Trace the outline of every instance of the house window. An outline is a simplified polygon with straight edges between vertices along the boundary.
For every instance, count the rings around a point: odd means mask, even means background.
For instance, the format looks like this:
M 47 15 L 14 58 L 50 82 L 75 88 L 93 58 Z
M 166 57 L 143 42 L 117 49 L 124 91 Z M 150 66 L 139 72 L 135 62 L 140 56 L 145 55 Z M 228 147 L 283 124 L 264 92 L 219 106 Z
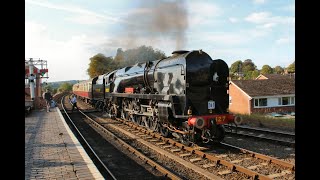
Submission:
M 278 105 L 282 106 L 293 105 L 295 104 L 295 97 L 280 97 L 282 98 L 278 98 Z
M 288 97 L 283 97 L 282 100 L 282 105 L 289 105 L 290 98 Z
M 229 104 L 232 104 L 232 98 L 233 97 L 229 96 Z
M 262 107 L 267 106 L 267 98 L 261 98 L 259 99 L 255 99 L 255 105 L 254 103 L 255 107 Z
M 290 100 L 290 104 L 294 105 L 295 103 L 295 97 L 291 97 Z

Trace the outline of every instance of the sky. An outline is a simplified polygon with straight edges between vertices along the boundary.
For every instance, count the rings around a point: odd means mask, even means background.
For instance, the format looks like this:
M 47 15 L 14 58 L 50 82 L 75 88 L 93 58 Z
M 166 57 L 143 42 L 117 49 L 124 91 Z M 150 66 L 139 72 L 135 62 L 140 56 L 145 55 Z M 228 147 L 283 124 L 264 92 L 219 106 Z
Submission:
M 174 50 L 197 50 L 201 49 L 209 54 L 212 59 L 223 59 L 229 66 L 236 61 L 250 59 L 254 62 L 258 69 L 265 65 L 286 67 L 295 61 L 295 0 L 227 0 L 134 0 L 67 0 L 25 0 L 25 56 L 26 60 L 31 58 L 47 60 L 49 72 L 47 82 L 74 80 L 84 80 L 89 79 L 87 72 L 91 57 L 99 53 L 109 56 L 115 56 L 118 48 L 125 50 L 138 47 L 142 45 L 151 46 L 156 50 L 162 51 L 169 57 Z

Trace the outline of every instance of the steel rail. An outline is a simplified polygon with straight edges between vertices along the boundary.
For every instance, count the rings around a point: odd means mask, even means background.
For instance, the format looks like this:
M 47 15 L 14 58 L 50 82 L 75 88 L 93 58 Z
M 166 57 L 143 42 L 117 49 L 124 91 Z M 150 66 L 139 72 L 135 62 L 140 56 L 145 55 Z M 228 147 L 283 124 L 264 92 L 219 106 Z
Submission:
M 174 146 L 181 148 L 181 150 L 186 150 L 192 153 L 192 154 L 196 154 L 202 157 L 210 160 L 215 162 L 216 164 L 220 164 L 230 168 L 231 171 L 238 171 L 243 173 L 253 178 L 254 179 L 259 179 L 263 180 L 268 179 L 268 180 L 273 179 L 265 175 L 264 175 L 246 168 L 242 166 L 238 165 L 235 164 L 222 159 L 212 155 L 207 154 L 200 150 L 194 149 L 196 148 L 189 147 L 177 142 L 172 139 L 163 137 L 159 134 L 151 132 L 143 127 L 138 126 L 131 122 L 126 121 L 118 118 L 116 118 L 116 119 L 125 124 L 140 131 L 142 133 L 144 133 L 160 140 L 162 140 L 166 143 L 172 144 Z
M 190 147 L 186 146 L 183 144 L 177 142 L 172 139 L 163 137 L 163 136 L 157 133 L 154 133 L 150 130 L 144 129 L 146 128 L 135 124 L 132 122 L 118 118 L 114 118 L 117 120 L 128 126 L 148 135 L 163 141 L 174 146 L 178 147 L 182 150 L 186 150 L 192 153 L 192 154 L 196 154 L 200 156 L 205 159 L 205 158 L 215 162 L 216 164 L 220 164 L 230 168 L 231 171 L 236 171 L 241 172 L 253 178 L 254 179 L 274 179 L 269 175 L 264 175 L 260 173 L 251 170 L 242 166 L 238 165 L 235 164 L 215 156 L 206 153 L 200 150 Z M 250 153 L 251 157 L 256 158 L 267 161 L 269 163 L 273 163 L 280 166 L 290 168 L 291 171 L 295 171 L 295 165 L 292 164 L 281 160 L 264 155 L 247 150 L 241 148 L 237 148 L 239 149 L 243 152 L 246 153 Z
M 295 165 L 291 163 L 281 160 L 268 156 L 258 153 L 248 150 L 232 145 L 225 143 L 219 143 L 221 144 L 241 151 L 244 153 L 251 154 L 252 157 L 254 157 L 268 161 L 269 163 L 273 163 L 290 169 L 291 171 L 295 171 Z
M 288 136 L 284 138 L 293 138 L 296 136 L 292 133 L 286 132 L 282 132 L 276 131 L 253 128 L 246 127 L 242 127 L 238 126 L 236 132 L 232 131 L 234 130 L 232 128 L 231 131 L 226 131 L 226 133 L 233 134 L 239 136 L 247 137 L 252 138 L 256 138 L 272 142 L 277 142 L 277 143 L 292 147 L 295 147 L 295 141 L 290 141 L 278 139 L 276 139 L 268 137 L 264 137 L 257 135 L 253 135 L 245 133 L 240 133 L 239 134 L 238 129 L 242 129 L 248 132 L 252 131 L 255 132 L 263 134 L 271 134 L 273 135 Z M 226 127 L 233 128 L 233 126 L 226 125 Z
M 273 134 L 277 134 L 291 137 L 295 137 L 295 133 L 281 131 L 273 130 L 262 128 L 253 127 L 239 126 L 236 127 L 231 125 L 226 124 L 226 125 L 223 126 L 227 127 L 241 129 L 247 130 L 251 131 L 262 132 Z
M 65 107 L 63 102 L 65 98 L 66 95 L 64 95 L 61 100 L 61 105 L 63 110 L 65 114 L 68 118 L 69 122 L 71 122 L 71 123 L 78 134 L 82 139 L 85 143 L 87 147 L 88 147 L 94 156 L 98 161 L 100 164 L 108 174 L 103 176 L 106 176 L 103 178 L 110 179 L 117 180 L 117 179 L 112 173 L 109 169 L 102 161 L 90 145 L 86 140 L 74 123 L 68 114 Z
M 181 178 L 177 176 L 173 173 L 162 166 L 144 155 L 137 150 L 133 147 L 128 144 L 120 138 L 101 125 L 88 116 L 82 112 L 80 110 L 80 112 L 90 120 L 92 124 L 99 128 L 105 133 L 106 133 L 114 139 L 121 143 L 121 145 L 125 147 L 128 150 L 137 156 L 155 169 L 159 171 L 164 174 L 164 176 L 173 180 L 182 180 Z

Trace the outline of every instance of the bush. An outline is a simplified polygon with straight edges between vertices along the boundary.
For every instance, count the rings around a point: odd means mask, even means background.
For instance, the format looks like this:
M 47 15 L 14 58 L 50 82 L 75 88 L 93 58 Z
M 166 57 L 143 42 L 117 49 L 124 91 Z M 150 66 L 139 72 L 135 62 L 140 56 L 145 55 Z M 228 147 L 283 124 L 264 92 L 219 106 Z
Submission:
M 239 113 L 238 116 L 241 116 L 243 120 L 243 121 L 242 125 L 246 125 L 255 127 L 268 128 L 279 130 L 294 131 L 295 129 L 295 118 L 291 116 L 275 117 L 270 116 L 262 114 L 241 115 Z

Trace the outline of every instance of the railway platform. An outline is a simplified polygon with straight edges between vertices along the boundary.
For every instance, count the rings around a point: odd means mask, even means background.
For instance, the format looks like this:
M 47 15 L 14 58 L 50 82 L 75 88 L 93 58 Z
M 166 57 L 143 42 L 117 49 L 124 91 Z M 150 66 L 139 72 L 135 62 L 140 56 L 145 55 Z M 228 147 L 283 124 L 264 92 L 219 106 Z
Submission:
M 25 179 L 104 179 L 103 177 L 85 151 L 80 143 L 69 128 L 57 106 L 50 109 L 50 113 L 43 109 L 33 111 L 29 116 L 25 117 Z

